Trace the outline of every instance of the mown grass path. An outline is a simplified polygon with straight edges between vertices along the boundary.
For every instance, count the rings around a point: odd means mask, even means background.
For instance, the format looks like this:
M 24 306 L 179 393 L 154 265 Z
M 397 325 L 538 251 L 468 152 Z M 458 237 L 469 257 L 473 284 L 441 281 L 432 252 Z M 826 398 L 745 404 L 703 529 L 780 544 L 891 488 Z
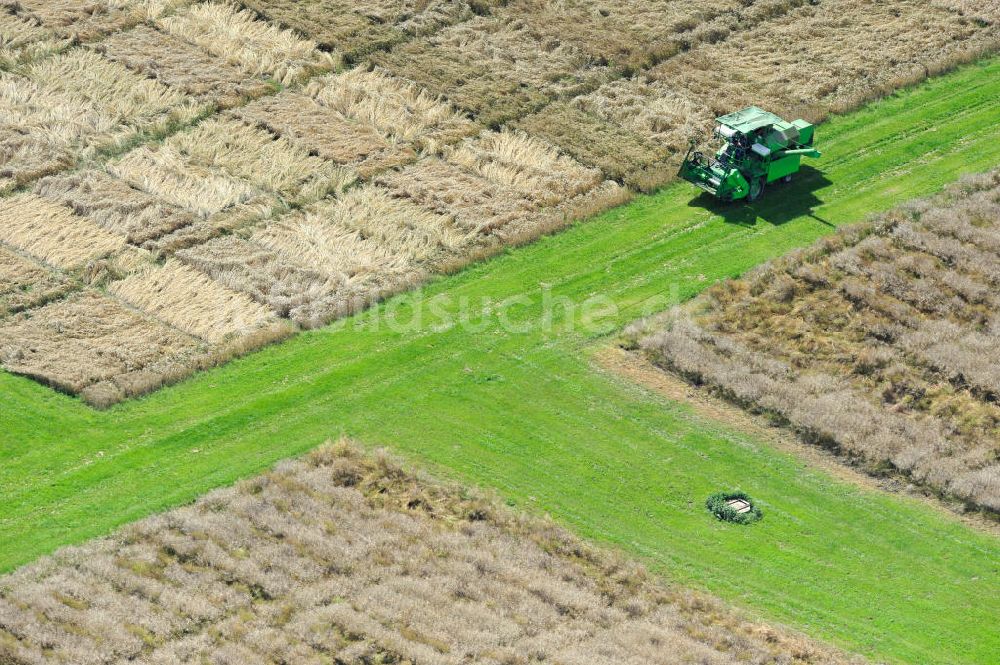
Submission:
M 441 317 L 426 311 L 420 324 L 405 332 L 360 325 L 311 333 L 103 414 L 22 378 L 0 373 L 0 569 L 7 570 L 62 545 L 106 533 L 117 525 L 181 503 L 343 433 L 395 450 L 459 480 L 497 489 L 512 502 L 547 512 L 585 536 L 632 551 L 672 579 L 709 590 L 766 619 L 778 620 L 878 659 L 916 663 L 992 663 L 1000 649 L 1000 540 L 961 525 L 918 502 L 860 489 L 812 469 L 796 459 L 592 367 L 588 351 L 602 336 L 644 313 L 652 298 L 673 292 L 681 298 L 868 214 L 934 191 L 962 174 L 1000 165 L 1000 60 L 959 71 L 825 125 L 818 136 L 826 156 L 794 184 L 772 191 L 754 210 L 738 207 L 713 211 L 683 183 L 400 298 L 378 309 L 404 320 L 430 302 L 446 316 L 469 303 L 526 295 L 530 299 L 466 325 L 440 330 Z M 715 522 L 701 506 L 709 492 L 738 485 L 762 502 L 766 519 L 751 528 L 735 528 Z M 544 294 L 577 303 L 597 294 L 611 299 L 617 309 L 600 320 L 606 331 L 581 331 L 558 305 L 549 327 L 542 316 Z M 501 324 L 501 315 L 532 330 L 515 333 Z

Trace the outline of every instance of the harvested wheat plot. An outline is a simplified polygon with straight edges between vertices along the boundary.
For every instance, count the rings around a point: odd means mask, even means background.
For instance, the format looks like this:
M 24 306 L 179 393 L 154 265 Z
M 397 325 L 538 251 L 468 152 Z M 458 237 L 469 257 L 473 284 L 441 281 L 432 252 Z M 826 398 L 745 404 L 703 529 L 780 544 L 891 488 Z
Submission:
M 690 308 L 692 321 L 679 310 L 641 341 L 654 361 L 715 388 L 749 409 L 776 414 L 810 441 L 831 446 L 877 470 L 887 464 L 938 493 L 950 494 L 978 507 L 1000 512 L 1000 408 L 995 400 L 1000 393 L 1000 300 L 995 296 L 1000 279 L 1000 172 L 954 185 L 945 196 L 910 205 L 761 268 L 747 278 L 717 286 Z
M 81 268 L 88 262 L 122 250 L 125 246 L 125 239 L 106 231 L 92 222 L 75 214 L 68 208 L 33 194 L 22 194 L 17 196 L 0 199 L 0 240 L 59 268 L 70 270 Z
M 454 105 L 472 113 L 484 125 L 495 126 L 538 110 L 554 99 L 571 97 L 597 87 L 611 75 L 607 67 L 599 66 L 594 58 L 574 46 L 552 40 L 547 42 L 524 22 L 513 20 L 502 21 L 491 17 L 478 17 L 470 21 L 447 28 L 428 38 L 414 41 L 372 58 L 376 63 L 400 77 L 420 82 L 436 93 L 444 96 Z
M 288 140 L 297 147 L 334 163 L 351 166 L 362 177 L 416 160 L 416 152 L 406 144 L 389 140 L 371 125 L 343 115 L 339 112 L 318 102 L 312 97 L 297 92 L 285 91 L 275 96 L 262 99 L 240 109 L 235 115 L 249 123 L 259 125 Z
M 211 102 L 218 106 L 229 107 L 270 92 L 272 88 L 261 78 L 180 39 L 160 32 L 148 26 L 141 26 L 132 30 L 115 34 L 95 45 L 95 49 L 110 60 L 121 63 L 133 71 L 157 80 L 171 88 L 177 89 L 200 101 Z
M 193 116 L 198 110 L 180 91 L 173 91 L 157 82 L 139 75 L 82 47 L 36 62 L 25 69 L 25 75 L 0 72 L 0 113 L 5 120 L 0 129 L 0 192 L 73 164 L 79 157 L 124 143 L 143 131 L 155 131 Z
M 43 178 L 34 186 L 34 193 L 42 198 L 65 205 L 78 215 L 84 217 L 108 231 L 123 237 L 130 243 L 140 246 L 176 230 L 192 224 L 196 218 L 192 213 L 173 206 L 102 171 L 92 170 L 83 170 Z
M 370 71 L 359 67 L 342 73 L 315 79 L 305 88 L 305 93 L 313 97 L 321 104 L 347 117 L 372 126 L 388 140 L 393 142 L 402 141 L 422 150 L 432 151 L 479 131 L 479 126 L 457 111 L 440 97 L 434 96 L 415 83 L 395 77 L 382 70 L 377 69 Z
M 65 276 L 16 253 L 0 247 L 0 318 L 54 300 L 74 288 Z
M 173 259 L 168 259 L 165 265 L 138 272 L 108 286 L 109 291 L 131 305 L 191 335 L 213 343 L 223 342 L 227 339 L 249 334 L 275 323 L 274 315 L 267 309 L 242 294 L 232 291 Z
M 272 473 L 208 495 L 195 504 L 128 527 L 114 537 L 64 551 L 0 580 L 0 659 L 18 665 L 50 658 L 85 665 L 103 663 L 294 662 L 484 664 L 547 662 L 582 665 L 785 663 L 796 665 L 857 662 L 782 629 L 746 622 L 706 596 L 660 588 L 642 568 L 591 548 L 549 523 L 527 519 L 475 494 L 415 477 L 384 458 L 367 458 L 341 444 L 314 452 L 307 461 L 285 462 Z
M 4 321 L 0 326 L 0 361 L 6 370 L 30 376 L 65 391 L 77 393 L 96 383 L 139 371 L 158 362 L 193 351 L 197 346 L 196 340 L 133 312 L 121 304 L 94 291 L 87 290 Z
M 338 65 L 337 57 L 319 50 L 313 41 L 302 38 L 293 32 L 257 19 L 252 12 L 241 10 L 230 4 L 208 2 L 194 5 L 187 9 L 159 20 L 158 24 L 169 33 L 198 46 L 254 75 L 267 76 L 287 85 L 314 74 L 333 69 Z

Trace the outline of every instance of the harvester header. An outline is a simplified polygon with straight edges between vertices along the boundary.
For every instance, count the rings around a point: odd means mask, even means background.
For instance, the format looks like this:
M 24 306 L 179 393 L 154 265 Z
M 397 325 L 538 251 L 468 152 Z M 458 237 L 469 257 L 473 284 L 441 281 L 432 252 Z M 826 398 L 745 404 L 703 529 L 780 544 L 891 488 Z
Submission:
M 722 144 L 713 158 L 707 157 L 692 145 L 680 169 L 679 176 L 724 201 L 747 200 L 754 201 L 760 198 L 767 184 L 780 180 L 789 181 L 792 175 L 800 170 L 802 156 L 817 158 L 822 154 L 814 148 L 814 126 L 804 120 L 786 121 L 774 114 L 755 107 L 749 108 L 717 118 L 714 136 Z

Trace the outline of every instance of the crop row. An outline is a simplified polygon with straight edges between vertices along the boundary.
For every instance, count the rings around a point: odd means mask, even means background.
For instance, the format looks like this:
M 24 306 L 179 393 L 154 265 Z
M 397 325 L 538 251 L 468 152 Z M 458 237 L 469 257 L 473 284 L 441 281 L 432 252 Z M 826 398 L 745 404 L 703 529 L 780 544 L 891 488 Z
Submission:
M 874 5 L 847 0 L 821 3 L 624 3 L 612 12 L 586 2 L 556 13 L 548 4 L 523 1 L 503 4 L 421 3 L 366 8 L 335 2 L 294 3 L 303 15 L 330 16 L 323 26 L 338 28 L 366 20 L 396 48 L 373 53 L 369 63 L 339 72 L 343 56 L 357 60 L 360 46 L 290 21 L 292 7 L 279 2 L 242 3 L 253 11 L 225 3 L 112 3 L 84 18 L 67 8 L 58 21 L 109 20 L 108 28 L 75 35 L 81 45 L 0 72 L 0 110 L 10 110 L 11 122 L 0 127 L 0 188 L 25 190 L 3 200 L 0 240 L 15 258 L 45 263 L 23 280 L 20 297 L 8 296 L 4 366 L 105 403 L 138 392 L 133 377 L 143 371 L 148 390 L 184 372 L 146 372 L 152 362 L 125 356 L 114 371 L 67 379 L 75 369 L 26 352 L 47 329 L 37 323 L 72 307 L 52 295 L 95 288 L 155 326 L 186 335 L 198 354 L 165 352 L 165 357 L 186 357 L 192 369 L 218 359 L 289 334 L 282 317 L 305 327 L 321 325 L 426 279 L 623 201 L 629 193 L 616 182 L 644 189 L 667 181 L 688 138 L 707 128 L 713 114 L 748 101 L 747 77 L 770 81 L 768 102 L 783 113 L 798 110 L 815 119 L 994 47 L 994 25 L 939 4 L 921 9 L 906 0 Z M 843 38 L 851 32 L 870 33 L 888 67 L 862 56 L 860 43 Z M 778 43 L 790 44 L 762 65 L 737 69 L 741 54 L 775 51 Z M 630 24 L 649 38 L 645 51 L 621 37 Z M 108 337 L 91 342 L 76 357 L 107 354 Z M 85 324 L 73 313 L 64 329 L 79 337 Z M 31 3 L 21 3 L 5 14 L 23 21 Z M 61 269 L 66 288 L 50 286 L 51 268 Z M 878 39 L 884 30 L 906 33 L 912 40 Z M 52 29 L 56 13 L 31 19 Z M 621 75 L 650 66 L 630 79 Z
M 278 321 L 284 316 L 306 327 L 316 326 L 409 287 L 437 271 L 446 270 L 558 226 L 580 214 L 620 201 L 625 193 L 542 141 L 514 132 L 486 132 L 415 85 L 380 71 L 355 70 L 314 78 L 307 87 L 285 90 L 199 122 L 155 144 L 145 144 L 95 166 L 41 178 L 31 190 L 6 198 L 0 243 L 68 273 L 83 294 L 16 315 L 0 325 L 5 338 L 3 366 L 104 404 L 147 391 L 191 371 L 288 334 L 293 328 Z M 138 340 L 135 355 L 108 334 L 89 336 L 81 303 L 93 304 L 111 327 Z M 60 356 L 41 340 L 72 339 L 73 353 Z M 149 337 L 163 333 L 173 342 L 159 345 Z
M 912 204 L 871 222 L 850 228 L 816 246 L 759 268 L 746 278 L 715 287 L 693 305 L 677 310 L 664 320 L 645 324 L 635 333 L 654 361 L 714 388 L 745 407 L 780 417 L 809 441 L 830 446 L 879 473 L 893 468 L 937 493 L 951 495 L 977 507 L 1000 512 L 1000 428 L 1000 354 L 1000 297 L 1000 247 L 995 240 L 1000 214 L 1000 172 L 969 179 L 938 198 Z
M 702 594 L 661 588 L 642 568 L 588 547 L 549 523 L 527 519 L 474 494 L 412 476 L 385 458 L 368 458 L 339 443 L 231 489 L 214 492 L 193 505 L 131 525 L 111 538 L 63 551 L 3 579 L 0 600 L 0 661 L 14 665 L 68 661 L 80 665 L 127 662 L 160 663 L 237 662 L 355 663 L 416 662 L 439 665 L 553 662 L 594 665 L 779 663 L 820 665 L 853 662 L 836 652 L 778 628 L 744 621 Z

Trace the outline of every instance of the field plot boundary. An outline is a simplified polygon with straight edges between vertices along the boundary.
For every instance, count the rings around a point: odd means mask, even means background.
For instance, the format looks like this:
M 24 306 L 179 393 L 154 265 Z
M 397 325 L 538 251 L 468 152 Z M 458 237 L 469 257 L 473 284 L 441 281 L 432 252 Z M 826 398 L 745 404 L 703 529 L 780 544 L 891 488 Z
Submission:
M 592 349 L 593 363 L 600 369 L 658 394 L 671 401 L 689 406 L 703 419 L 716 422 L 765 442 L 786 453 L 806 461 L 813 468 L 820 469 L 824 473 L 865 490 L 897 494 L 920 502 L 949 520 L 957 520 L 971 528 L 1000 537 L 1000 522 L 979 511 L 968 511 L 962 505 L 949 504 L 911 484 L 903 474 L 874 476 L 858 467 L 848 458 L 822 447 L 806 444 L 795 434 L 775 425 L 772 419 L 746 411 L 737 404 L 703 390 L 677 375 L 650 364 L 644 355 L 624 349 L 617 344 Z

